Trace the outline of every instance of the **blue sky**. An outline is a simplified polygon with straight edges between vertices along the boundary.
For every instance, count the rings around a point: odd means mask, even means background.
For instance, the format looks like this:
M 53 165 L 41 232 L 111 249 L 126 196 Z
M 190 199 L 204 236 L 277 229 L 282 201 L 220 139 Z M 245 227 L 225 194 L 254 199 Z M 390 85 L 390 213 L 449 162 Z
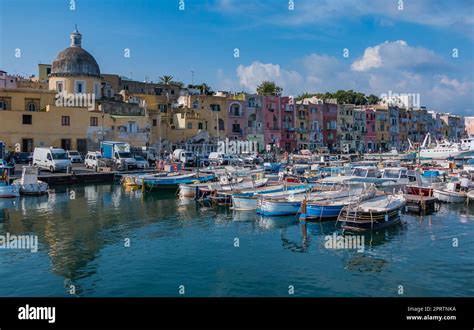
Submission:
M 367 93 L 419 93 L 423 105 L 435 110 L 474 115 L 474 1 L 410 0 L 323 0 L 293 0 L 295 10 L 289 10 L 287 0 L 184 0 L 185 10 L 179 11 L 179 0 L 74 0 L 76 9 L 70 11 L 70 0 L 1 0 L 0 5 L 0 68 L 10 73 L 27 75 L 37 74 L 37 63 L 51 63 L 59 51 L 69 46 L 69 35 L 76 23 L 83 36 L 83 45 L 96 59 L 103 73 L 115 73 L 136 79 L 157 81 L 159 76 L 169 74 L 186 83 L 191 83 L 191 69 L 195 72 L 194 83 L 207 82 L 214 90 L 253 91 L 262 80 L 273 80 L 283 87 L 285 94 L 296 95 L 304 91 L 333 91 L 339 89 L 353 89 Z M 131 58 L 124 58 L 124 48 L 130 48 Z M 14 57 L 16 48 L 21 48 L 21 58 Z M 234 58 L 234 48 L 239 48 L 240 57 Z M 458 50 L 459 57 L 452 57 L 454 47 Z M 350 52 L 348 57 L 342 56 L 345 48 Z

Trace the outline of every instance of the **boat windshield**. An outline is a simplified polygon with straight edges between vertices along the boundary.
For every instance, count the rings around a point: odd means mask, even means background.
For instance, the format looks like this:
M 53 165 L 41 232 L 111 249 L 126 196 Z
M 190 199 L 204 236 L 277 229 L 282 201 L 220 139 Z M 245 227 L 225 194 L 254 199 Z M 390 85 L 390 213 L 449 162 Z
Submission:
M 354 168 L 352 174 L 354 176 L 362 177 L 366 177 L 367 175 L 367 170 L 363 168 Z
M 67 156 L 66 153 L 60 152 L 53 152 L 52 155 L 53 159 L 58 160 L 65 160 L 69 158 Z
M 80 154 L 78 152 L 74 151 L 69 151 L 69 155 L 73 156 L 77 156 Z
M 383 176 L 383 178 L 398 179 L 400 174 L 398 170 L 385 170 Z

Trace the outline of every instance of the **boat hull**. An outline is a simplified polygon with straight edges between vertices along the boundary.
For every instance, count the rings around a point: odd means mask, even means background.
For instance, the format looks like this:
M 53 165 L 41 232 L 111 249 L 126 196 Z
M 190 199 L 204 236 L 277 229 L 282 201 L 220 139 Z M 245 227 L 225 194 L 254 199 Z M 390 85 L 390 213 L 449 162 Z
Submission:
M 296 215 L 300 210 L 301 206 L 301 202 L 281 201 L 272 201 L 259 198 L 257 202 L 256 212 L 261 215 L 268 216 L 277 216 L 292 215 Z
M 435 189 L 433 192 L 433 197 L 437 198 L 440 201 L 448 203 L 462 203 L 466 201 L 466 193 L 462 193 L 458 192 L 448 191 L 440 189 Z
M 13 185 L 8 185 L 10 186 L 0 186 L 0 198 L 12 198 L 19 197 L 20 194 L 18 189 L 17 187 Z
M 13 182 L 13 183 L 18 189 L 20 193 L 20 194 L 27 195 L 42 195 L 47 194 L 48 190 L 48 186 L 45 182 L 39 181 L 35 184 L 22 184 L 18 181 Z
M 336 219 L 339 215 L 344 205 L 326 205 L 314 204 L 308 203 L 306 210 L 306 217 L 309 219 L 319 219 L 323 220 Z
M 433 188 L 431 187 L 410 186 L 406 186 L 406 193 L 410 195 L 419 195 L 423 196 L 430 197 L 433 195 Z
M 362 231 L 367 231 L 379 229 L 391 226 L 400 223 L 401 211 L 401 207 L 400 209 L 394 210 L 387 213 L 385 212 L 375 212 L 371 213 L 367 212 L 357 212 L 357 215 L 353 212 L 346 213 L 345 211 L 342 211 L 340 220 L 341 222 L 341 227 L 346 230 L 359 232 Z M 350 220 L 343 220 L 345 219 L 352 219 Z

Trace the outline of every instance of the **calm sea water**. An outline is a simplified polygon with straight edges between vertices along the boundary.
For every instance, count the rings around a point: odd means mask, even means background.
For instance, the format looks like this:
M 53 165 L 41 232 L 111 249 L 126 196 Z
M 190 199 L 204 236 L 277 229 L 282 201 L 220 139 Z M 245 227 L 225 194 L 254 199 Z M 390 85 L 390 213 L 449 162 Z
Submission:
M 0 200 L 0 235 L 38 235 L 39 251 L 0 249 L 0 296 L 69 296 L 70 284 L 76 287 L 75 296 L 179 296 L 180 285 L 184 286 L 185 296 L 287 296 L 291 285 L 295 296 L 397 296 L 401 284 L 405 296 L 474 296 L 474 205 L 443 205 L 438 213 L 424 217 L 403 215 L 403 225 L 365 235 L 365 250 L 362 254 L 354 250 L 331 250 L 325 248 L 325 236 L 340 232 L 332 222 L 308 225 L 308 240 L 303 239 L 301 228 L 295 217 L 271 218 L 260 218 L 253 212 L 233 212 L 227 209 L 198 207 L 194 201 L 181 201 L 172 193 L 153 193 L 142 197 L 140 192 L 127 192 L 117 185 L 90 185 L 71 188 L 55 188 L 55 194 L 38 198 L 31 197 L 15 200 Z M 457 239 L 459 245 L 453 248 L 453 239 Z M 234 247 L 237 238 L 240 247 Z M 125 246 L 129 239 L 130 247 Z

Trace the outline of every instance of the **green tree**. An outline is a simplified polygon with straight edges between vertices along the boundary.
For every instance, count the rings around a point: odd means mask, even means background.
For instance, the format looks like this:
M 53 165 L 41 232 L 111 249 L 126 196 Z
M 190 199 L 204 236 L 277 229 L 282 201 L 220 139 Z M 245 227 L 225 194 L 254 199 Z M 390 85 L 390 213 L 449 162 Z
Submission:
M 173 81 L 173 76 L 169 75 L 165 75 L 161 77 L 159 77 L 159 78 L 162 83 L 166 85 L 170 85 Z
M 264 81 L 259 85 L 257 87 L 257 94 L 260 95 L 281 95 L 283 89 L 275 84 L 275 82 L 269 81 Z
M 371 94 L 367 97 L 367 100 L 368 104 L 377 104 L 380 100 L 380 98 L 375 95 Z

